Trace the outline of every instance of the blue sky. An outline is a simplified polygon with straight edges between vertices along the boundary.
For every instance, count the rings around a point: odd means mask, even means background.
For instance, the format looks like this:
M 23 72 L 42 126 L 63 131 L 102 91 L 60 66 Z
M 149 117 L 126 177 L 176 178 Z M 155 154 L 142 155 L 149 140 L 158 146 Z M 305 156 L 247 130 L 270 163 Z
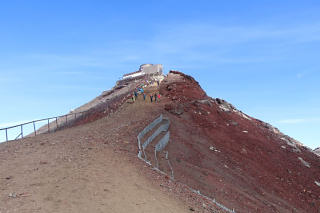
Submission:
M 78 1 L 31 1 L 5 1 L 1 3 L 0 12 L 0 126 L 67 113 L 71 109 L 85 103 L 111 87 L 122 74 L 134 71 L 143 63 L 160 63 L 164 65 L 165 70 L 176 69 L 194 76 L 210 96 L 225 99 L 247 114 L 270 123 L 285 133 L 299 140 L 311 148 L 320 147 L 320 101 L 319 96 L 320 66 L 320 1 L 274 1 L 270 0 L 250 1 L 187 1 Z

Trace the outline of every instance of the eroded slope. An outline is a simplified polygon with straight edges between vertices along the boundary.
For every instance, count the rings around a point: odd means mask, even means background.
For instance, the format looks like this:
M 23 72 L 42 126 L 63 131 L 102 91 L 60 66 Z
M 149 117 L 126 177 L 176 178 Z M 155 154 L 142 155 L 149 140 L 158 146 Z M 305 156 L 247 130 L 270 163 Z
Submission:
M 184 182 L 208 196 L 215 198 L 230 208 L 234 208 L 240 212 L 320 212 L 320 187 L 315 183 L 320 181 L 320 160 L 312 151 L 291 138 L 286 136 L 270 125 L 242 113 L 226 102 L 220 99 L 213 99 L 207 96 L 195 80 L 191 77 L 178 72 L 171 72 L 161 86 L 161 92 L 172 101 L 164 107 L 170 113 L 169 117 L 172 122 L 171 133 L 173 142 L 169 147 L 176 179 Z

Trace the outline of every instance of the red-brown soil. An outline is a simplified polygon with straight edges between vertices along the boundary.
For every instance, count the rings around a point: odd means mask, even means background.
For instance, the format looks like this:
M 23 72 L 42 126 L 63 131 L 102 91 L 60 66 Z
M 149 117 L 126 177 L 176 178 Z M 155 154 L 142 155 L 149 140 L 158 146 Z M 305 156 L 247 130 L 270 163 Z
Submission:
M 150 103 L 149 98 L 143 102 L 141 95 L 135 103 L 123 103 L 123 96 L 112 102 L 114 107 L 110 110 L 103 109 L 103 105 L 89 113 L 85 118 L 74 123 L 75 127 L 65 129 L 52 134 L 45 134 L 32 138 L 0 144 L 0 212 L 171 212 L 185 212 L 194 210 L 198 212 L 218 212 L 217 208 L 205 199 L 189 191 L 185 184 L 237 212 L 320 212 L 320 187 L 315 183 L 320 181 L 320 158 L 308 149 L 289 137 L 284 135 L 270 125 L 246 115 L 236 109 L 225 101 L 208 97 L 195 80 L 191 77 L 178 72 L 171 72 L 160 85 L 160 88 L 147 88 L 147 94 L 158 91 L 162 94 L 161 103 Z M 137 158 L 137 135 L 147 125 L 162 113 L 170 119 L 170 141 L 166 149 L 175 174 L 175 180 L 151 170 L 151 168 Z M 17 193 L 17 198 L 7 197 L 11 193 Z
M 137 158 L 137 144 L 136 135 L 161 112 L 165 112 L 164 107 L 165 101 L 156 104 L 142 101 L 141 97 L 133 104 L 128 103 L 118 106 L 117 110 L 96 121 L 61 130 L 54 133 L 38 135 L 20 140 L 0 144 L 0 213 L 19 212 L 27 213 L 42 212 L 88 212 L 92 213 L 105 212 L 148 212 L 152 213 L 159 212 L 214 212 L 220 212 L 206 200 L 192 192 L 184 185 L 173 181 L 167 176 L 158 173 Z M 98 115 L 93 113 L 94 118 Z
M 308 149 L 300 145 L 290 138 L 285 136 L 269 125 L 248 116 L 238 111 L 222 100 L 209 98 L 194 79 L 179 72 L 172 72 L 161 86 L 161 93 L 171 100 L 171 103 L 166 105 L 172 125 L 170 129 L 172 138 L 169 149 L 176 179 L 200 191 L 209 197 L 213 197 L 226 206 L 240 212 L 320 212 L 320 187 L 314 183 L 320 179 L 320 158 Z M 310 164 L 310 168 L 302 163 L 299 157 Z M 224 109 L 229 106 L 230 111 Z

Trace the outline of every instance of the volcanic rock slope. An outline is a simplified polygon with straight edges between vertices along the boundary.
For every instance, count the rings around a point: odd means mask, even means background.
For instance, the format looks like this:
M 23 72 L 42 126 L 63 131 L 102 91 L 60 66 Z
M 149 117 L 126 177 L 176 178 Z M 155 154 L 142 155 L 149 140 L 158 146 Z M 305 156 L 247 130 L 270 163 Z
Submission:
M 319 156 L 293 139 L 283 134 L 270 125 L 247 115 L 236 109 L 224 100 L 209 98 L 193 78 L 182 73 L 171 71 L 159 86 L 150 86 L 144 90 L 147 94 L 162 93 L 161 102 L 151 104 L 149 98 L 145 101 L 140 96 L 135 103 L 129 103 L 130 94 L 125 94 L 119 99 L 115 99 L 111 109 L 104 110 L 102 105 L 74 123 L 74 127 L 61 130 L 51 134 L 44 134 L 31 138 L 0 144 L 0 211 L 5 212 L 177 212 L 195 211 L 202 212 L 215 212 L 220 211 L 207 199 L 190 191 L 191 189 L 237 212 L 320 212 L 320 161 Z M 170 121 L 170 141 L 165 148 L 174 176 L 174 180 L 170 179 L 168 167 L 163 166 L 166 161 L 165 156 L 159 156 L 160 169 L 169 175 L 165 176 L 151 170 L 154 160 L 150 159 L 151 166 L 138 159 L 137 135 L 141 131 L 157 117 L 161 114 Z M 146 152 L 147 156 L 154 156 L 153 149 L 147 148 Z M 129 102 L 122 102 L 126 97 Z
M 239 212 L 320 212 L 320 188 L 318 184 L 320 180 L 320 158 L 311 151 L 293 139 L 283 134 L 270 125 L 247 115 L 236 109 L 230 104 L 220 99 L 213 99 L 207 96 L 196 81 L 191 77 L 178 72 L 171 72 L 161 86 L 161 93 L 171 100 L 165 107 L 172 122 L 171 131 L 171 141 L 169 148 L 175 174 L 175 178 L 198 190 L 204 194 L 217 200 L 229 208 L 233 208 Z
M 71 128 L 64 128 L 51 134 L 42 134 L 32 137 L 28 137 L 21 140 L 0 143 L 0 213 L 17 212 L 30 213 L 41 212 L 86 213 L 115 212 L 120 213 L 135 212 L 162 213 L 171 212 L 221 212 L 207 200 L 193 192 L 183 184 L 173 181 L 168 177 L 153 170 L 137 157 L 137 134 L 156 117 L 161 113 L 165 112 L 164 108 L 165 100 L 157 104 L 143 101 L 141 97 L 133 104 L 129 94 L 123 93 L 120 97 L 112 98 L 110 100 L 94 106 L 85 116 L 77 117 Z M 129 88 L 133 84 L 137 84 L 153 79 L 148 77 L 143 80 L 135 79 L 125 83 Z M 151 94 L 158 90 L 157 86 L 150 85 L 145 91 Z M 126 85 L 118 85 L 111 93 Z M 122 101 L 126 96 L 128 101 Z M 104 93 L 99 99 L 105 96 Z

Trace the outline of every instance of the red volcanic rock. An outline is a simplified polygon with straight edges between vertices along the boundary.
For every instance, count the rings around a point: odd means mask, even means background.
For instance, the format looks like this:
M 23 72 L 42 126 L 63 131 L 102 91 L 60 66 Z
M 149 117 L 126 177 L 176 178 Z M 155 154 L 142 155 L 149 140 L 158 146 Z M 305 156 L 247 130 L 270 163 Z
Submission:
M 213 198 L 224 205 L 239 212 L 320 212 L 320 188 L 316 183 L 320 183 L 320 158 L 307 148 L 297 141 L 283 134 L 276 128 L 264 122 L 246 115 L 227 102 L 221 99 L 214 99 L 207 96 L 198 83 L 192 77 L 176 71 L 171 71 L 162 83 L 160 89 L 161 94 L 168 98 L 169 102 L 164 106 L 171 121 L 170 134 L 171 142 L 168 149 L 176 179 L 188 185 L 209 197 Z
M 122 155 L 110 164 L 110 172 L 121 159 L 127 158 L 139 161 L 136 157 L 138 151 L 137 136 L 153 119 L 161 114 L 170 120 L 170 140 L 165 149 L 166 155 L 159 154 L 159 168 L 168 175 L 165 177 L 156 172 L 150 176 L 156 185 L 160 178 L 165 179 L 159 186 L 177 194 L 188 201 L 208 209 L 202 212 L 217 212 L 207 205 L 211 203 L 203 196 L 195 196 L 194 190 L 237 212 L 279 212 L 320 213 L 320 162 L 319 149 L 311 150 L 292 138 L 282 133 L 276 128 L 269 124 L 254 118 L 236 109 L 233 105 L 222 99 L 208 97 L 194 78 L 177 71 L 171 71 L 160 84 L 146 87 L 145 92 L 150 95 L 160 92 L 162 96 L 159 102 L 144 101 L 141 96 L 132 104 L 127 104 L 134 90 L 147 82 L 152 82 L 154 75 L 147 79 L 130 79 L 119 81 L 116 87 L 104 93 L 78 109 L 88 111 L 67 124 L 71 126 L 81 125 L 94 121 L 91 125 L 83 126 L 53 135 L 51 139 L 55 143 L 48 143 L 40 142 L 39 146 L 45 148 L 46 144 L 57 151 L 40 152 L 54 155 L 49 162 L 39 160 L 38 152 L 34 152 L 34 159 L 28 157 L 30 153 L 28 149 L 25 153 L 28 158 L 21 157 L 22 162 L 25 158 L 32 163 L 20 165 L 33 165 L 32 161 L 37 160 L 43 168 L 47 166 L 58 166 L 64 161 L 56 157 L 56 153 L 69 153 L 73 155 L 72 161 L 77 168 L 80 161 L 89 164 L 85 161 L 89 156 L 86 150 L 91 153 L 89 160 L 101 159 L 93 162 L 105 162 L 110 150 Z M 10 191 L 21 171 L 20 167 L 15 173 L 2 177 L 6 181 L 10 181 Z M 15 148 L 4 144 L 1 149 L 10 148 L 13 154 L 9 153 L 7 157 L 13 157 L 13 163 L 11 168 L 15 168 L 18 161 Z M 145 151 L 146 156 L 156 156 L 154 144 L 150 144 Z M 105 170 L 95 178 L 97 187 L 101 186 L 100 175 L 109 171 Z M 25 142 L 16 144 L 26 149 L 29 138 L 25 138 Z M 22 205 L 15 205 L 9 200 L 3 200 L 7 204 L 24 209 Z M 168 172 L 173 171 L 175 181 L 169 180 Z M 26 183 L 22 180 L 16 187 L 34 185 Z M 31 181 L 34 173 L 26 172 L 31 178 L 24 178 Z M 41 178 L 47 176 L 47 170 L 43 170 Z M 160 136 L 153 140 L 159 140 L 165 134 L 161 132 Z M 42 136 L 37 136 L 33 142 L 37 142 Z M 199 210 L 190 206 L 190 211 Z M 145 140 L 153 134 L 147 133 Z M 151 168 L 146 165 L 143 170 Z M 97 168 L 106 165 L 98 164 Z M 2 169 L 11 173 L 10 169 Z M 13 175 L 15 181 L 11 181 Z M 5 188 L 7 183 L 3 182 Z M 3 168 L 7 165 L 6 161 Z
M 320 162 L 319 149 L 313 151 L 305 147 L 301 143 L 282 133 L 276 128 L 269 124 L 254 118 L 236 109 L 233 105 L 222 99 L 208 97 L 199 84 L 194 78 L 177 71 L 171 71 L 161 83 L 160 88 L 152 86 L 152 93 L 159 91 L 162 96 L 160 102 L 156 103 L 140 102 L 140 98 L 133 104 L 127 106 L 131 112 L 124 117 L 120 116 L 122 121 L 126 121 L 140 112 L 139 121 L 130 120 L 130 126 L 135 125 L 134 131 L 130 133 L 134 142 L 138 131 L 143 129 L 156 116 L 163 114 L 170 119 L 170 142 L 166 148 L 169 154 L 169 159 L 173 169 L 175 180 L 190 187 L 204 195 L 237 212 L 298 212 L 307 213 L 320 212 Z M 78 118 L 73 125 L 84 124 L 98 119 L 110 114 L 118 112 L 121 107 L 131 96 L 134 89 L 143 82 L 129 81 L 122 82 L 111 91 L 106 92 L 101 96 L 108 100 L 94 107 L 84 116 Z M 125 85 L 129 88 L 121 95 L 112 95 Z M 151 154 L 146 151 L 148 156 L 154 156 L 154 149 L 150 149 Z M 121 137 L 129 133 L 125 132 L 118 133 Z M 135 155 L 137 150 L 132 149 Z M 113 98 L 107 99 L 110 95 Z
M 195 79 L 190 76 L 186 75 L 180 72 L 174 71 L 170 71 L 167 77 L 162 83 L 160 89 L 160 93 L 168 97 L 173 101 L 180 101 L 184 102 L 199 99 L 203 99 L 207 98 L 207 97 L 206 93 L 202 90 L 198 82 L 194 80 Z
M 165 106 L 165 110 L 166 110 L 172 113 L 173 114 L 180 115 L 184 113 L 184 108 L 183 104 L 178 104 L 173 103 L 169 104 L 166 104 Z

